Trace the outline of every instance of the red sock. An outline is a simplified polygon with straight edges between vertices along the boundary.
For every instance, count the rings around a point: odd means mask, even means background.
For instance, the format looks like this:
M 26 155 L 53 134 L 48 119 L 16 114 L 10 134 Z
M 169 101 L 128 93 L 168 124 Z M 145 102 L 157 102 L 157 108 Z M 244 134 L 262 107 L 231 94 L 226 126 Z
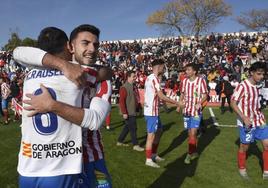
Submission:
M 239 169 L 246 169 L 246 152 L 242 152 L 238 151 L 237 157 L 238 161 L 238 165 Z
M 149 149 L 150 150 L 146 149 L 146 157 L 147 159 L 151 159 L 152 155 L 152 151 L 153 150 Z
M 152 154 L 156 154 L 157 153 L 158 145 L 160 144 L 153 144 L 152 147 Z
M 188 141 L 188 153 L 191 154 L 196 152 L 196 147 L 197 141 L 194 137 L 190 137 Z
M 111 119 L 111 114 L 109 114 L 106 118 L 106 126 L 110 127 Z
M 264 171 L 268 171 L 268 150 L 264 150 L 263 153 L 263 169 Z

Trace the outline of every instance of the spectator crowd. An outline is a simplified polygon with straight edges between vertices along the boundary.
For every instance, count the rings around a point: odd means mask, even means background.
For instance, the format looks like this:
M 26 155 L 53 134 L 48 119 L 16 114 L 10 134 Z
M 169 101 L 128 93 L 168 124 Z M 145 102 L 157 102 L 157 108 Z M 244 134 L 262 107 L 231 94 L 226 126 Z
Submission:
M 112 81 L 113 91 L 113 103 L 118 103 L 119 95 L 119 90 L 127 78 L 126 72 L 130 70 L 134 71 L 136 75 L 135 85 L 137 89 L 143 89 L 147 77 L 152 71 L 151 62 L 158 57 L 166 62 L 165 73 L 161 80 L 163 88 L 165 88 L 168 96 L 176 98 L 179 94 L 181 81 L 185 78 L 184 67 L 190 63 L 195 63 L 200 65 L 199 75 L 203 77 L 207 81 L 209 89 L 215 91 L 216 99 L 214 95 L 213 101 L 222 102 L 222 112 L 224 112 L 224 107 L 225 100 L 229 101 L 231 90 L 237 86 L 241 81 L 247 78 L 248 74 L 248 69 L 252 63 L 259 61 L 268 64 L 268 32 L 255 33 L 245 33 L 217 34 L 211 33 L 210 35 L 195 37 L 181 37 L 120 41 L 105 41 L 101 42 L 97 64 L 110 66 L 114 72 Z M 1 96 L 2 104 L 1 113 L 3 117 L 3 123 L 7 124 L 10 120 L 8 113 L 5 112 L 3 101 L 8 103 L 14 97 L 13 103 L 20 104 L 22 95 L 22 87 L 24 76 L 28 69 L 22 67 L 13 60 L 11 53 L 3 51 L 0 54 L 0 63 L 1 71 L 0 75 L 1 87 Z M 264 87 L 268 88 L 267 73 L 264 83 Z M 18 120 L 18 115 L 16 115 L 14 120 Z M 18 114 L 19 110 L 14 110 Z M 14 109 L 17 106 L 12 105 Z

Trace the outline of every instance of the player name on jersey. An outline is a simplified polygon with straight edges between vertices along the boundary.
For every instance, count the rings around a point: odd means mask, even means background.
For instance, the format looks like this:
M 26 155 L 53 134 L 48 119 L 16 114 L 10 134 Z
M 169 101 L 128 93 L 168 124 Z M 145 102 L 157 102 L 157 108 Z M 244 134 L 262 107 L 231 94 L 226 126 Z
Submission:
M 39 78 L 43 78 L 55 76 L 60 76 L 64 74 L 60 71 L 56 70 L 34 70 L 32 71 L 27 75 L 26 80 L 34 79 Z

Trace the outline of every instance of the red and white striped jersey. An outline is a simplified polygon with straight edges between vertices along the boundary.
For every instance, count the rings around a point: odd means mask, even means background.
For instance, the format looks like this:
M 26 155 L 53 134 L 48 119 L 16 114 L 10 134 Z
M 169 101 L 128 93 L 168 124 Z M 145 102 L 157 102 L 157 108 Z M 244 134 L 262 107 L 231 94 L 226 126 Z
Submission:
M 96 90 L 96 97 L 99 97 L 109 102 L 110 104 L 111 102 L 112 88 L 111 81 L 109 80 L 104 80 L 106 81 L 102 81 L 100 84 L 99 82 L 96 88 L 97 92 Z
M 91 162 L 99 160 L 104 158 L 104 152 L 103 147 L 102 138 L 101 134 L 99 130 L 93 131 L 87 130 L 89 129 L 83 129 L 82 139 L 83 145 L 83 156 L 84 162 Z
M 256 86 L 256 85 L 251 84 L 248 79 L 240 83 L 236 88 L 232 96 L 232 100 L 237 101 L 238 105 L 239 110 L 246 116 L 251 118 L 252 124 L 253 127 L 260 126 L 265 124 L 265 119 L 264 115 L 260 110 L 259 90 Z M 239 116 L 238 121 L 238 126 L 243 126 L 243 123 Z
M 4 82 L 4 83 L 1 84 L 1 94 L 3 99 L 7 99 L 11 92 L 10 87 L 10 85 Z
M 189 78 L 185 78 L 182 82 L 181 93 L 185 94 L 184 95 L 184 99 L 183 99 L 185 103 L 185 107 L 183 111 L 184 114 L 190 116 L 195 116 L 201 113 L 201 104 L 199 109 L 196 109 L 196 104 L 201 103 L 203 94 L 204 94 L 208 93 L 206 81 L 202 78 L 201 77 L 197 77 L 194 81 L 190 81 Z
M 86 87 L 95 87 L 96 82 L 96 78 L 98 73 L 96 70 L 91 67 L 85 65 L 81 66 L 83 67 L 85 72 L 89 74 L 86 74 Z
M 104 152 L 103 148 L 102 137 L 100 131 L 101 130 L 92 131 L 88 129 L 84 129 L 82 130 L 83 134 L 82 136 L 83 142 L 83 156 L 84 162 L 91 162 L 105 158 L 104 157 Z M 96 97 L 99 97 L 109 102 L 110 103 L 111 102 L 112 88 L 111 83 L 108 79 L 97 84 L 95 91 L 96 91 Z
M 157 92 L 161 90 L 160 82 L 158 78 L 153 74 L 152 74 L 148 76 L 145 83 L 144 101 L 144 115 L 147 116 L 158 116 L 159 112 L 159 98 L 157 94 Z

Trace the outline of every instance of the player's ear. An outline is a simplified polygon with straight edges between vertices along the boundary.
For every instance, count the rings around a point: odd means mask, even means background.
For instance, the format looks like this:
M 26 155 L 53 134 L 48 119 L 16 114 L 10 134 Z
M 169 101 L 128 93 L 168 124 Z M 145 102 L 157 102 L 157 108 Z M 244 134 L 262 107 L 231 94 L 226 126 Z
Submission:
M 74 46 L 73 42 L 69 41 L 68 40 L 68 45 L 67 46 L 71 54 L 72 53 L 73 55 L 74 51 Z

